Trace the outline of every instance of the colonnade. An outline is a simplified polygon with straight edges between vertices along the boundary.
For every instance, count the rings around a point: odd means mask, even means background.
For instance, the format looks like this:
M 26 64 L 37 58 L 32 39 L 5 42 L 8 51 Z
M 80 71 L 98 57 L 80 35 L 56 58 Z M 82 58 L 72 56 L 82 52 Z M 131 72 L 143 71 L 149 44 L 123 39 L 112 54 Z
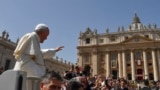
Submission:
M 117 53 L 118 57 L 117 55 L 118 59 L 117 57 L 118 63 L 118 77 L 127 77 L 127 73 L 126 56 L 125 51 L 122 51 Z M 155 56 L 160 54 L 156 54 L 156 53 L 155 49 L 152 49 L 151 52 L 152 58 L 153 74 L 154 79 L 156 82 L 159 78 L 158 77 L 158 59 L 160 58 L 155 58 L 157 57 Z M 130 53 L 131 70 L 131 74 L 132 80 L 136 80 L 136 64 L 134 54 L 134 50 L 131 50 Z M 146 52 L 144 49 L 142 52 L 143 60 L 142 58 L 143 62 L 143 66 L 142 64 L 143 70 L 143 78 L 145 79 L 149 79 L 148 66 L 147 58 L 146 56 Z M 110 77 L 108 76 L 112 74 L 111 71 L 111 66 L 110 53 L 108 52 L 107 51 L 105 60 L 106 62 L 106 77 Z
M 127 52 L 124 50 L 119 51 L 115 52 L 117 53 L 117 67 L 113 69 L 112 66 L 112 62 L 111 57 L 112 51 L 106 51 L 106 52 L 102 54 L 104 54 L 105 66 L 104 64 L 105 72 L 106 77 L 110 77 L 108 76 L 112 75 L 112 70 L 117 70 L 117 77 L 118 77 L 122 78 L 120 77 L 127 78 L 129 73 L 130 75 L 131 73 L 131 80 L 136 80 L 137 75 L 137 71 L 135 70 L 139 69 L 137 67 L 135 55 L 136 49 L 132 49 L 134 50 L 127 50 Z M 149 79 L 150 73 L 154 74 L 153 75 L 154 81 L 156 81 L 160 79 L 160 50 L 156 49 L 151 49 L 148 51 L 146 49 L 138 51 L 140 52 L 142 57 L 141 60 L 142 60 L 141 63 L 143 65 L 139 67 L 142 69 L 142 75 L 143 79 Z M 98 72 L 99 65 L 97 64 L 101 62 L 100 61 L 98 57 L 98 53 L 99 52 L 91 54 L 92 55 L 88 57 L 91 57 L 88 64 L 90 64 L 92 68 L 92 75 L 100 74 Z M 86 65 L 85 64 L 85 62 L 83 58 L 83 54 L 79 55 L 79 63 L 81 64 L 80 66 Z M 151 57 L 152 57 L 150 61 L 148 61 L 147 56 L 148 55 L 147 52 L 151 52 L 150 53 Z M 129 60 L 126 58 L 128 54 L 129 54 L 130 56 L 130 60 Z M 128 61 L 131 64 L 128 66 Z M 129 69 L 131 71 L 127 71 L 128 69 L 129 66 Z M 151 70 L 152 68 L 152 71 L 148 71 Z M 151 65 L 148 64 L 151 63 Z M 129 53 L 127 54 L 125 53 Z

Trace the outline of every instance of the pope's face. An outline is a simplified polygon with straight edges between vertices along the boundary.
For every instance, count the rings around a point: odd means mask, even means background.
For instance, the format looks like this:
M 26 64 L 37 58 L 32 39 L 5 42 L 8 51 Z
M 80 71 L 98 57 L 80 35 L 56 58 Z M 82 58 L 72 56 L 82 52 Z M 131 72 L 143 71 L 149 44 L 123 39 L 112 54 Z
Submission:
M 61 90 L 61 88 L 62 82 L 58 80 L 51 80 L 50 82 L 46 84 L 42 83 L 40 85 L 40 90 Z
M 41 43 L 45 42 L 43 41 L 46 40 L 49 34 L 49 30 L 45 30 L 47 31 L 41 32 L 40 39 L 40 43 Z

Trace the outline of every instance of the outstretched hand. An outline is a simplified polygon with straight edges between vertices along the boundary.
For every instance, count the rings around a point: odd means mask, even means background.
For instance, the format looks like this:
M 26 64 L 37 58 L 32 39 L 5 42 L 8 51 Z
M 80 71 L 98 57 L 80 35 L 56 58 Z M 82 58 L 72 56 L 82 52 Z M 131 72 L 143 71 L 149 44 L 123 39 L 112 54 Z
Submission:
M 65 47 L 64 46 L 60 46 L 54 49 L 57 51 L 63 50 L 61 49 Z

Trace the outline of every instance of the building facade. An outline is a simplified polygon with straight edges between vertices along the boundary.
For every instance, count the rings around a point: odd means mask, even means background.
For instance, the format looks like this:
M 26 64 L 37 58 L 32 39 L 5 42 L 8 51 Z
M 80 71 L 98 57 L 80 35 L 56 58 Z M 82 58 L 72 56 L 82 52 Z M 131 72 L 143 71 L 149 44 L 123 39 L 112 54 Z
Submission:
M 83 67 L 87 65 L 88 65 L 92 68 L 91 71 L 92 75 L 100 74 L 105 76 L 108 77 L 112 75 L 114 79 L 119 78 L 125 78 L 129 80 L 140 80 L 145 79 L 154 80 L 156 81 L 160 79 L 160 29 L 159 27 L 158 29 L 156 24 L 152 25 L 151 24 L 147 25 L 143 25 L 140 21 L 139 17 L 135 14 L 132 22 L 126 30 L 122 25 L 121 29 L 119 26 L 117 32 L 109 32 L 108 28 L 105 33 L 98 34 L 96 29 L 92 31 L 90 28 L 87 28 L 85 32 L 80 32 L 79 40 L 77 48 L 78 50 L 78 57 L 77 63 L 78 65 Z
M 47 68 L 47 71 L 52 71 L 53 70 L 57 72 L 62 76 L 64 76 L 65 71 L 69 71 L 72 67 L 74 64 L 65 60 L 61 59 L 63 58 L 56 57 L 54 58 L 49 58 L 45 59 L 45 64 Z
M 1 36 L 0 37 L 0 66 L 3 67 L 4 70 L 12 69 L 14 66 L 16 60 L 14 59 L 13 54 L 14 50 L 16 46 L 16 43 L 11 41 L 9 38 L 9 36 L 8 32 L 4 31 L 3 31 Z
M 3 31 L 1 36 L 0 37 L 0 67 L 3 67 L 4 71 L 9 69 L 13 69 L 14 66 L 16 61 L 13 55 L 13 53 L 16 47 L 17 43 L 20 40 L 18 39 L 17 38 L 17 42 L 14 42 L 9 39 L 9 35 L 8 32 L 4 31 Z M 74 64 L 65 60 L 61 59 L 63 58 L 59 59 L 58 57 L 54 58 L 46 58 L 45 60 L 45 64 L 48 71 L 55 70 L 55 71 L 60 73 L 62 76 L 63 71 L 64 73 L 65 71 L 70 69 Z

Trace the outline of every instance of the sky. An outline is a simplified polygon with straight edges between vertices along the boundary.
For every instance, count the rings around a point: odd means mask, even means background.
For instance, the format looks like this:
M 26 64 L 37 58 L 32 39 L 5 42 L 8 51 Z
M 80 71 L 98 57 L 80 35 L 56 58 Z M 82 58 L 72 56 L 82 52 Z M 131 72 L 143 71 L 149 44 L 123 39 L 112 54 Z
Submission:
M 99 33 L 105 33 L 106 29 L 109 28 L 110 32 L 117 32 L 118 27 L 124 26 L 125 29 L 129 28 L 128 27 L 132 22 L 132 21 L 135 14 L 136 12 L 141 21 L 144 25 L 153 24 L 157 24 L 157 28 L 158 27 L 160 26 L 160 0 L 1 0 L 0 3 L 0 33 L 4 31 L 5 30 L 9 33 L 9 37 L 11 41 L 16 42 L 17 39 L 21 37 L 26 33 L 32 32 L 37 24 L 42 23 L 46 24 L 49 28 L 50 30 L 50 34 L 45 42 L 41 44 L 41 48 L 55 48 L 62 45 L 65 48 L 61 51 L 56 53 L 56 56 L 65 60 L 69 62 L 76 63 L 77 59 L 77 53 L 78 39 L 80 32 L 85 32 L 88 27 L 92 30 L 97 29 L 98 34 Z

